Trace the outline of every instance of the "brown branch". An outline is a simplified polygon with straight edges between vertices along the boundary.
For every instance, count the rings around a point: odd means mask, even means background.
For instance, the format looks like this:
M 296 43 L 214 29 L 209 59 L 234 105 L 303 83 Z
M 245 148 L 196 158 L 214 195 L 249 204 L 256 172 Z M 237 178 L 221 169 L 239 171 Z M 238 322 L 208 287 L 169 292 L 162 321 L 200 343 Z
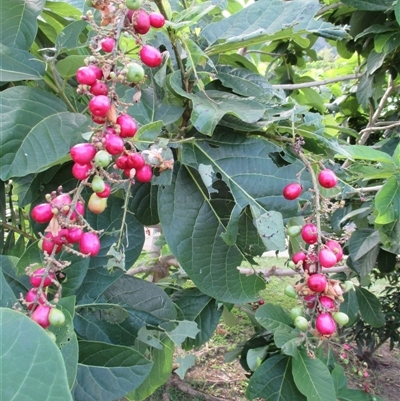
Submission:
M 168 255 L 170 256 L 161 257 L 153 263 L 149 264 L 143 264 L 133 268 L 127 271 L 126 274 L 132 276 L 143 273 L 148 273 L 165 274 L 167 269 L 169 271 L 170 266 L 179 267 L 179 263 L 173 255 Z
M 6 229 L 10 231 L 13 231 L 25 237 L 30 240 L 36 241 L 38 239 L 33 236 L 14 226 L 7 223 L 3 221 L 0 221 L 0 225 L 4 227 Z
M 295 84 L 289 84 L 271 85 L 276 89 L 293 90 L 298 89 L 307 88 L 324 85 L 337 82 L 355 79 L 361 77 L 361 74 L 349 74 L 349 75 L 317 81 L 308 82 Z

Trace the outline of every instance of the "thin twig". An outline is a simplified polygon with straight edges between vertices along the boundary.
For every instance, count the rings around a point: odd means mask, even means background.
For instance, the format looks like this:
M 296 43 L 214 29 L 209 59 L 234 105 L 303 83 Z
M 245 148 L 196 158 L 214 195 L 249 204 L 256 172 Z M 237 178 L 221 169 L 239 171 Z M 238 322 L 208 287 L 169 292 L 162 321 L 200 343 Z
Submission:
M 327 12 L 332 10 L 337 9 L 344 5 L 342 2 L 337 2 L 339 3 L 333 3 L 335 4 L 328 5 L 320 9 L 315 15 L 315 17 L 321 16 L 322 15 Z
M 293 90 L 298 89 L 307 88 L 324 85 L 337 82 L 350 80 L 359 78 L 362 74 L 351 74 L 334 78 L 327 79 L 319 81 L 314 81 L 302 83 L 294 84 L 288 84 L 272 85 L 274 89 Z
M 385 130 L 393 128 L 400 126 L 400 121 L 398 121 L 398 122 L 387 125 L 380 126 L 368 127 L 360 131 L 360 134 L 362 134 L 365 132 L 377 131 L 381 130 Z
M 296 270 L 288 269 L 281 269 L 274 267 L 264 269 L 256 270 L 250 268 L 246 268 L 239 266 L 237 268 L 240 273 L 249 276 L 255 274 L 262 274 L 263 277 L 267 278 L 272 276 L 283 277 L 293 277 L 297 275 L 301 274 L 301 272 Z M 336 266 L 338 267 L 326 268 L 322 268 L 322 273 L 334 273 L 347 272 L 352 270 L 346 266 Z

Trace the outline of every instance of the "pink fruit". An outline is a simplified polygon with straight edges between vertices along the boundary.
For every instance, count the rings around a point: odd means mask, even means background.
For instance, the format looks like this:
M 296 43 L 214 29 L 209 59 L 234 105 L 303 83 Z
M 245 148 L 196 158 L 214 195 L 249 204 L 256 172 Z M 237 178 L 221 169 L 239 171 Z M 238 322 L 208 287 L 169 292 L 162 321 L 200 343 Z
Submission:
M 65 214 L 68 214 L 69 210 L 69 206 L 72 202 L 72 201 L 71 197 L 67 194 L 61 194 L 52 200 L 53 205 L 55 206 L 61 211 Z
M 134 168 L 137 170 L 143 168 L 145 164 L 145 161 L 143 157 L 140 153 L 132 153 L 128 155 L 127 166 L 129 168 Z
M 102 81 L 98 80 L 97 80 L 95 84 L 92 85 L 89 92 L 96 96 L 103 95 L 107 95 L 108 93 L 108 88 L 107 84 Z
M 52 207 L 49 203 L 43 203 L 38 205 L 37 205 L 32 209 L 31 214 L 32 218 L 38 223 L 41 224 L 50 222 L 53 216 Z
M 310 223 L 305 225 L 304 225 L 301 232 L 301 235 L 304 241 L 309 244 L 313 244 L 317 242 L 318 238 L 317 228 L 314 224 Z
M 79 227 L 69 228 L 68 232 L 67 236 L 66 236 L 69 243 L 77 243 L 80 241 L 83 234 L 83 230 Z
M 98 124 L 103 124 L 107 121 L 107 117 L 101 116 L 97 116 L 92 114 L 91 117 L 93 122 L 97 123 Z
M 89 175 L 90 170 L 92 169 L 92 165 L 90 164 L 80 165 L 82 164 L 75 163 L 72 168 L 72 174 L 75 178 L 79 180 L 83 180 L 87 178 Z
M 124 141 L 120 136 L 112 134 L 107 134 L 105 138 L 105 148 L 109 154 L 114 155 L 120 154 L 123 151 L 124 147 Z
M 163 27 L 165 23 L 165 19 L 163 15 L 161 13 L 155 12 L 153 12 L 149 14 L 150 25 L 154 28 L 159 28 Z
M 81 215 L 79 216 L 84 216 L 85 211 L 85 207 L 83 203 L 79 201 L 78 201 L 75 206 L 75 210 L 76 211 L 72 212 L 70 220 L 72 221 L 76 221 L 78 218 L 77 214 Z
M 36 270 L 35 270 L 31 276 L 30 277 L 30 282 L 33 287 L 39 287 L 41 283 L 46 270 L 45 268 L 40 268 Z M 43 287 L 47 287 L 47 286 L 51 285 L 55 277 L 54 273 L 49 272 L 45 279 L 44 280 Z
M 82 67 L 77 70 L 76 75 L 77 80 L 80 84 L 87 85 L 93 85 L 96 81 L 97 79 L 95 71 L 89 67 L 85 66 L 86 67 Z
M 303 299 L 307 308 L 312 309 L 314 308 L 316 301 L 316 295 L 312 294 L 310 295 L 304 296 Z
M 318 315 L 316 319 L 315 326 L 318 332 L 322 335 L 330 336 L 336 332 L 336 324 L 334 320 L 330 314 L 328 313 L 323 313 L 319 315 Z
M 31 316 L 32 320 L 33 320 L 41 326 L 46 329 L 50 326 L 49 318 L 49 314 L 51 309 L 49 306 L 45 305 L 38 305 L 35 309 Z
M 307 255 L 307 259 L 303 262 L 303 270 L 309 273 L 309 274 L 313 274 L 317 272 L 318 268 L 317 263 L 318 259 L 315 253 L 310 253 Z
M 96 256 L 100 250 L 100 241 L 98 235 L 95 233 L 89 232 L 87 232 L 83 234 L 81 239 L 79 243 L 79 248 L 80 252 L 87 255 Z
M 334 253 L 336 257 L 336 261 L 339 262 L 343 257 L 343 250 L 339 242 L 338 242 L 334 240 L 328 240 L 325 245 Z
M 98 80 L 102 79 L 103 75 L 103 73 L 101 69 L 97 66 L 92 64 L 87 67 L 93 71 L 95 75 L 97 80 Z
M 332 188 L 336 186 L 338 181 L 336 174 L 331 170 L 329 169 L 325 169 L 320 172 L 318 176 L 318 180 L 320 185 L 325 188 Z
M 27 306 L 28 310 L 31 310 L 32 309 L 34 305 L 33 304 L 36 300 L 38 304 L 43 304 L 46 302 L 47 298 L 46 294 L 44 293 L 43 293 L 39 296 L 38 296 L 36 288 L 31 288 L 27 293 L 25 297 L 25 301 L 29 304 Z
M 141 49 L 139 53 L 140 58 L 143 63 L 149 67 L 153 68 L 156 67 L 160 66 L 162 62 L 162 56 L 159 50 L 152 46 L 148 45 L 144 45 Z
M 100 198 L 106 198 L 110 196 L 111 192 L 111 188 L 109 184 L 107 183 L 105 183 L 105 189 L 101 192 L 96 192 L 96 195 Z
M 53 253 L 54 248 L 55 248 L 55 252 L 56 254 L 62 251 L 62 245 L 57 245 L 54 241 L 53 235 L 49 232 L 47 233 L 46 233 L 41 243 L 41 249 L 49 255 Z
M 326 277 L 322 274 L 317 273 L 310 276 L 309 277 L 307 281 L 307 285 L 310 290 L 314 292 L 321 292 L 325 291 L 327 285 L 327 281 Z
M 116 122 L 120 127 L 120 136 L 123 138 L 132 137 L 136 134 L 137 130 L 137 126 L 136 122 L 132 117 L 127 114 L 122 114 L 117 118 Z
M 102 50 L 105 52 L 112 52 L 114 48 L 115 44 L 115 40 L 112 38 L 105 38 L 100 42 Z
M 88 143 L 79 143 L 81 144 L 74 145 L 70 150 L 70 154 L 73 161 L 78 164 L 83 165 L 89 164 L 94 157 L 96 153 L 96 149 L 95 148 L 92 144 Z
M 321 306 L 325 309 L 329 311 L 333 311 L 336 309 L 336 305 L 335 301 L 331 298 L 326 296 L 320 296 L 319 298 L 319 302 Z
M 57 236 L 55 238 L 53 235 L 53 240 L 56 245 L 60 245 L 64 244 L 68 242 L 67 237 L 68 233 L 68 229 L 64 228 L 59 231 Z
M 304 252 L 300 251 L 296 253 L 292 256 L 292 261 L 297 265 L 300 261 L 304 261 L 303 262 L 307 259 L 307 255 Z
M 286 185 L 284 189 L 283 190 L 283 195 L 285 199 L 289 200 L 293 200 L 297 198 L 301 193 L 302 191 L 302 187 L 300 184 L 296 183 L 291 183 L 287 185 Z
M 104 95 L 98 95 L 100 96 L 95 96 L 90 100 L 88 105 L 89 109 L 94 116 L 105 117 L 110 109 L 111 105 L 110 101 L 108 97 Z
M 132 16 L 132 22 L 134 22 L 133 28 L 134 28 L 137 33 L 141 34 L 145 34 L 149 31 L 151 26 L 150 24 L 150 20 L 149 16 L 145 10 L 141 9 L 134 12 Z
M 327 268 L 333 267 L 337 262 L 337 259 L 335 254 L 329 249 L 324 248 L 320 251 L 318 255 L 319 261 L 321 266 Z
M 121 155 L 121 156 L 117 158 L 115 163 L 118 169 L 124 170 L 128 168 L 128 163 L 127 165 L 128 160 L 128 156 L 126 155 Z
M 152 181 L 151 180 L 153 175 L 151 167 L 147 165 L 145 165 L 140 169 L 136 170 L 135 179 L 140 182 L 144 183 Z
M 124 174 L 126 178 L 131 178 L 131 170 L 134 171 L 136 171 L 129 168 L 125 168 L 127 169 L 124 169 Z

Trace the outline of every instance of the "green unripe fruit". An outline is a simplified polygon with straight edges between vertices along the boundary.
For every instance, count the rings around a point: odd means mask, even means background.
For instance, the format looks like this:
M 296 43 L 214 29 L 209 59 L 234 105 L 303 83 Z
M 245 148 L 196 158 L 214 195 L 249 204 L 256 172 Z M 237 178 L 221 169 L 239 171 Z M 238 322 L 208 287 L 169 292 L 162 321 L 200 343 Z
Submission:
M 126 2 L 125 3 L 127 8 L 131 10 L 136 10 L 140 9 L 140 8 L 142 4 L 142 0 L 126 0 Z
M 95 163 L 97 166 L 105 168 L 106 167 L 110 164 L 112 160 L 112 156 L 106 151 L 105 150 L 101 150 L 97 152 L 94 159 Z
M 332 315 L 335 322 L 339 324 L 340 325 L 344 325 L 348 323 L 349 322 L 349 318 L 348 315 L 342 312 L 337 312 Z
M 143 80 L 145 73 L 145 72 L 142 66 L 136 63 L 129 63 L 127 66 L 127 80 L 133 83 L 138 84 Z
M 351 281 L 345 281 L 344 286 L 345 284 L 345 292 L 347 292 L 353 289 L 354 289 L 354 283 Z
M 301 232 L 302 228 L 301 226 L 290 226 L 287 230 L 287 232 L 290 237 L 294 237 L 298 236 Z
M 306 318 L 302 316 L 298 316 L 294 321 L 295 327 L 302 331 L 306 331 L 308 328 L 308 322 Z
M 98 192 L 103 192 L 105 189 L 105 183 L 101 177 L 96 175 L 93 179 L 92 182 L 92 190 L 97 193 Z
M 298 317 L 303 315 L 303 310 L 300 306 L 296 306 L 290 310 L 290 316 L 292 320 L 294 320 Z
M 296 265 L 293 261 L 289 261 L 288 263 L 288 267 L 292 269 L 295 269 Z
M 65 317 L 64 313 L 61 310 L 54 308 L 53 307 L 50 311 L 48 319 L 49 319 L 50 325 L 57 327 L 64 325 L 65 321 Z
M 297 293 L 295 289 L 292 285 L 289 285 L 285 287 L 284 292 L 285 295 L 291 298 L 297 298 Z

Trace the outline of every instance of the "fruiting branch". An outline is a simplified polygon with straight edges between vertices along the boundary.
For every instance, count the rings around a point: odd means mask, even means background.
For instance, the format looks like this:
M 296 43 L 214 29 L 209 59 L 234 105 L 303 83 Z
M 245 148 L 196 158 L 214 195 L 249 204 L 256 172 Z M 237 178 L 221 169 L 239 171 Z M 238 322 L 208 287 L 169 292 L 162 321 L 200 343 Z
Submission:
M 269 268 L 257 270 L 249 268 L 245 268 L 240 266 L 237 268 L 240 273 L 245 275 L 250 276 L 254 274 L 261 275 L 265 278 L 268 278 L 272 276 L 281 277 L 294 277 L 298 275 L 303 274 L 301 271 L 289 269 L 281 269 L 275 266 Z M 322 273 L 326 273 L 330 274 L 335 273 L 348 272 L 352 270 L 346 266 L 336 266 L 338 267 L 326 268 L 322 268 Z

